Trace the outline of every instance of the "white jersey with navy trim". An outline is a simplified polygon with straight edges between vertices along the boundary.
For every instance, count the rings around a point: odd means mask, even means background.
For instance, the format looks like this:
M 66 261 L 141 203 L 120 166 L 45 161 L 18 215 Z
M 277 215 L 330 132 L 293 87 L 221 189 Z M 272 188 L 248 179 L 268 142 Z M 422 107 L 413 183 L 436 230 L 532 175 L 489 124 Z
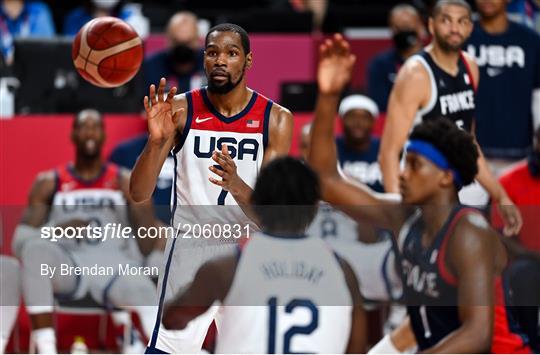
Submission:
M 303 236 L 293 237 L 280 237 L 257 233 L 242 248 L 233 281 L 222 308 L 216 347 L 216 353 L 344 353 L 349 340 L 352 321 L 352 299 L 343 270 L 336 256 L 327 244 L 319 238 Z
M 208 177 L 214 175 L 208 168 L 216 164 L 211 157 L 214 150 L 221 150 L 223 144 L 227 145 L 229 153 L 237 166 L 237 173 L 249 186 L 253 188 L 264 158 L 264 150 L 268 143 L 268 131 L 272 101 L 254 91 L 248 104 L 241 112 L 231 117 L 220 114 L 210 101 L 206 88 L 201 88 L 186 93 L 187 109 L 186 123 L 179 142 L 172 151 L 175 162 L 175 173 L 171 197 L 172 209 L 171 223 L 179 238 L 168 238 L 165 253 L 165 266 L 160 275 L 158 286 L 160 294 L 159 308 L 154 331 L 147 351 L 193 352 L 200 350 L 199 346 L 214 315 L 208 317 L 208 324 L 198 324 L 196 332 L 178 336 L 180 332 L 168 331 L 160 325 L 164 302 L 172 298 L 180 288 L 191 282 L 198 268 L 206 261 L 231 249 L 235 245 L 218 242 L 213 243 L 203 238 L 194 238 L 195 226 L 210 225 L 235 225 L 243 227 L 250 224 L 252 232 L 257 226 L 247 217 L 230 194 L 209 181 Z

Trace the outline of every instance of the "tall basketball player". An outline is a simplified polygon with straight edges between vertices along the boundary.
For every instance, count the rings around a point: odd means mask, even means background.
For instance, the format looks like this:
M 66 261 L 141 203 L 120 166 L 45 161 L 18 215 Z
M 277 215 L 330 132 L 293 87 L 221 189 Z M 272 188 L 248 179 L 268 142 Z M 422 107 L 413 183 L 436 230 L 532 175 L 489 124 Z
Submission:
M 439 0 L 434 7 L 432 15 L 429 20 L 429 29 L 433 36 L 433 42 L 420 53 L 409 58 L 400 70 L 397 77 L 389 100 L 387 120 L 382 138 L 379 158 L 386 192 L 395 193 L 399 192 L 399 157 L 410 131 L 414 124 L 441 117 L 445 117 L 466 131 L 474 133 L 475 92 L 479 79 L 479 72 L 476 63 L 466 54 L 460 50 L 472 31 L 471 9 L 465 0 Z M 499 207 L 505 221 L 505 235 L 515 235 L 521 227 L 522 221 L 520 213 L 502 187 L 491 173 L 481 152 L 478 163 L 479 172 L 476 178 Z M 470 204 L 483 205 L 488 201 L 481 198 L 482 190 L 477 187 L 467 194 L 461 193 L 460 197 Z
M 123 307 L 137 312 L 148 337 L 152 329 L 156 298 L 155 286 L 149 277 L 141 274 L 125 275 L 120 274 L 120 265 L 142 266 L 142 256 L 152 252 L 154 239 L 114 238 L 106 238 L 106 227 L 115 225 L 122 229 L 130 225 L 132 229 L 155 226 L 155 219 L 149 205 L 141 205 L 134 207 L 128 193 L 129 173 L 112 164 L 105 163 L 102 156 L 102 149 L 105 139 L 104 122 L 100 113 L 92 108 L 80 112 L 74 120 L 71 138 L 75 148 L 75 161 L 52 170 L 40 173 L 33 184 L 29 197 L 29 205 L 15 231 L 12 247 L 22 263 L 22 276 L 23 294 L 32 325 L 32 339 L 40 353 L 56 353 L 56 339 L 53 326 L 54 297 L 75 300 L 90 296 L 96 302 L 104 307 Z M 88 227 L 99 228 L 101 234 L 80 232 L 76 238 L 76 228 Z M 46 237 L 52 234 L 59 236 L 65 230 L 65 237 L 54 240 Z M 87 271 L 82 268 L 96 266 Z M 44 232 L 43 227 L 48 228 L 50 232 Z
M 286 157 L 274 160 L 261 170 L 252 197 L 254 209 L 261 222 L 262 232 L 248 239 L 237 250 L 209 261 L 200 268 L 192 284 L 186 289 L 182 290 L 166 308 L 163 322 L 173 328 L 184 328 L 188 322 L 217 301 L 225 305 L 222 320 L 224 325 L 217 335 L 216 353 L 358 353 L 365 352 L 366 323 L 358 283 L 349 264 L 335 254 L 320 237 L 305 234 L 315 215 L 320 197 L 320 188 L 317 176 L 310 168 L 296 159 Z
M 150 198 L 162 165 L 171 149 L 176 162 L 174 190 L 172 201 L 173 209 L 172 225 L 182 235 L 188 233 L 186 229 L 204 224 L 227 224 L 246 225 L 252 222 L 246 215 L 250 195 L 261 166 L 278 156 L 286 155 L 289 151 L 292 134 L 292 116 L 289 111 L 247 87 L 245 73 L 251 66 L 253 61 L 248 34 L 241 27 L 231 24 L 221 24 L 209 30 L 205 42 L 204 66 L 209 86 L 175 96 L 177 88 L 172 88 L 168 94 L 164 95 L 165 79 L 161 80 L 156 94 L 155 86 L 150 86 L 150 95 L 144 99 L 148 120 L 149 140 L 133 171 L 131 179 L 131 194 L 138 202 Z M 192 280 L 198 267 L 206 260 L 223 250 L 223 245 L 198 247 L 184 238 L 167 239 L 165 273 L 160 276 L 160 304 L 153 336 L 147 351 L 186 352 L 199 352 L 208 328 L 218 309 L 214 306 L 205 314 L 194 320 L 182 332 L 171 332 L 160 325 L 163 302 L 173 296 L 178 289 Z
M 418 125 L 412 132 L 408 143 L 404 170 L 400 175 L 401 202 L 382 197 L 360 183 L 354 184 L 343 178 L 337 170 L 336 151 L 333 135 L 334 120 L 340 93 L 350 80 L 355 58 L 350 52 L 349 44 L 337 34 L 334 40 L 326 40 L 321 47 L 318 74 L 319 94 L 312 134 L 312 141 L 309 162 L 320 175 L 324 200 L 338 207 L 355 219 L 366 221 L 383 228 L 391 229 L 398 238 L 402 259 L 403 288 L 411 326 L 420 350 L 429 353 L 530 352 L 525 339 L 514 333 L 516 329 L 507 317 L 501 275 L 506 263 L 506 253 L 496 233 L 478 211 L 460 205 L 458 195 L 460 188 L 471 183 L 478 172 L 477 164 L 478 152 L 472 136 L 446 119 L 429 120 Z

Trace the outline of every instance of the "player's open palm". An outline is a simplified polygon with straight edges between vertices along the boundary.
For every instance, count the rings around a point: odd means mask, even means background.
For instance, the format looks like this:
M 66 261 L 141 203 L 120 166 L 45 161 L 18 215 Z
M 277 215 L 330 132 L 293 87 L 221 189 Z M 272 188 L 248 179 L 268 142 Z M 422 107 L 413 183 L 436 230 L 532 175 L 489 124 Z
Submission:
M 319 64 L 317 76 L 318 81 L 319 91 L 324 94 L 340 94 L 346 85 L 350 82 L 353 68 L 356 58 L 350 51 L 350 47 L 348 43 L 340 34 L 336 34 L 332 39 L 325 40 L 321 45 L 319 51 Z
M 166 81 L 163 77 L 160 81 L 156 96 L 155 84 L 150 86 L 149 95 L 144 97 L 144 104 L 147 115 L 149 136 L 150 141 L 157 144 L 163 144 L 174 135 L 178 126 L 181 110 L 173 113 L 173 98 L 177 91 L 177 87 L 173 87 L 165 97 L 164 93 Z

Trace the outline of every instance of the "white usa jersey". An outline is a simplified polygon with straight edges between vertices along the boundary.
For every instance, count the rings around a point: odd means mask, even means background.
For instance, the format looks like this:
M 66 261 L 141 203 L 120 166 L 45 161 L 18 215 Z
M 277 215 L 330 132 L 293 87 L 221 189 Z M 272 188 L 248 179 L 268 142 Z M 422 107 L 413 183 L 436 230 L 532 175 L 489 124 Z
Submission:
M 91 180 L 85 180 L 78 176 L 74 170 L 73 165 L 69 164 L 56 169 L 56 186 L 48 222 L 51 225 L 59 225 L 75 219 L 80 219 L 89 222 L 90 227 L 99 229 L 102 235 L 92 233 L 84 238 L 61 238 L 59 241 L 66 249 L 97 253 L 110 252 L 133 252 L 134 240 L 122 238 L 110 238 L 110 234 L 106 234 L 105 230 L 106 224 L 120 226 L 124 228 L 129 226 L 127 202 L 121 189 L 119 179 L 120 169 L 115 165 L 110 163 L 103 166 L 102 170 L 98 176 Z
M 229 117 L 220 114 L 211 103 L 206 88 L 201 88 L 186 93 L 187 109 L 186 123 L 178 143 L 173 150 L 175 165 L 175 172 L 171 197 L 172 211 L 172 225 L 179 238 L 168 238 L 165 253 L 165 263 L 159 278 L 158 287 L 160 294 L 159 307 L 155 329 L 149 345 L 150 349 L 164 345 L 168 333 L 160 324 L 164 302 L 172 298 L 180 288 L 191 282 L 198 268 L 208 260 L 229 251 L 235 246 L 231 243 L 222 243 L 222 239 L 206 238 L 197 238 L 196 226 L 211 225 L 231 225 L 244 227 L 249 224 L 253 231 L 256 227 L 240 208 L 233 197 L 226 191 L 211 183 L 208 178 L 213 175 L 219 178 L 208 169 L 217 163 L 212 160 L 212 154 L 216 149 L 221 150 L 223 144 L 227 145 L 229 153 L 237 166 L 237 172 L 244 182 L 253 188 L 263 161 L 265 148 L 268 142 L 268 130 L 272 101 L 254 91 L 246 107 L 239 114 Z M 180 352 L 179 348 L 167 346 L 175 352 Z M 168 337 L 178 338 L 177 334 Z
M 216 353 L 344 353 L 349 342 L 352 320 L 352 298 L 341 265 L 333 252 L 321 238 L 303 236 L 293 237 L 278 237 L 256 232 L 241 249 L 235 275 L 222 307 L 216 347 Z
M 235 223 L 246 224 L 250 221 L 239 207 L 215 208 L 200 209 L 195 206 L 209 206 L 230 205 L 237 206 L 235 199 L 226 191 L 209 181 L 208 177 L 214 174 L 209 171 L 209 167 L 213 165 L 220 168 L 211 158 L 215 150 L 221 150 L 223 144 L 227 145 L 229 153 L 236 164 L 238 174 L 249 186 L 253 188 L 264 158 L 264 150 L 268 140 L 268 125 L 272 101 L 254 91 L 248 104 L 241 112 L 231 117 L 225 117 L 216 110 L 209 99 L 206 88 L 202 88 L 185 93 L 188 106 L 186 123 L 180 141 L 173 151 L 175 162 L 175 175 L 173 199 L 173 228 L 183 224 L 226 223 Z

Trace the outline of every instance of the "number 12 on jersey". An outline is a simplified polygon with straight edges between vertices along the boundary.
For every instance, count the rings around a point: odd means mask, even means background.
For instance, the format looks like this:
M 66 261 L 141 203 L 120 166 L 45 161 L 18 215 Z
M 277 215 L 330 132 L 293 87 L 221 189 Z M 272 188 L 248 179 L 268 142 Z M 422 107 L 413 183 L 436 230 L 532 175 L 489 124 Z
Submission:
M 284 333 L 283 340 L 283 350 L 277 352 L 282 353 L 292 353 L 291 348 L 292 337 L 296 335 L 309 335 L 317 329 L 319 321 L 319 315 L 318 310 L 312 301 L 305 299 L 294 299 L 284 306 L 284 310 L 287 315 L 293 313 L 296 308 L 303 308 L 308 310 L 311 315 L 311 319 L 309 323 L 305 325 L 292 326 Z M 276 354 L 276 342 L 278 318 L 278 308 L 280 311 L 283 307 L 278 307 L 278 302 L 276 297 L 273 297 L 268 300 L 269 314 L 268 353 L 272 354 Z M 310 351 L 303 350 L 299 351 L 297 349 L 297 353 L 310 353 Z

